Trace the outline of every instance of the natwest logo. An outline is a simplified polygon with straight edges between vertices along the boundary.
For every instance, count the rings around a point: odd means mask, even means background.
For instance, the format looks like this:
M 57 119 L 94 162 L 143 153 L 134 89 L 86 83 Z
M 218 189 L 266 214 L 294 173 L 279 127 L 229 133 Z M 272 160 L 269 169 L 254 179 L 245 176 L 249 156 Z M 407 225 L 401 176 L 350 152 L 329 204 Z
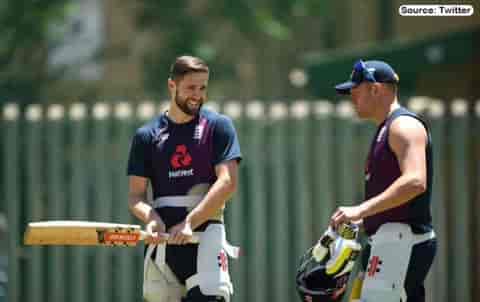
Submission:
M 168 172 L 168 178 L 174 178 L 185 177 L 194 175 L 194 170 L 195 169 L 191 168 L 192 164 L 192 158 L 188 151 L 187 145 L 182 144 L 176 146 L 175 152 L 170 159 L 170 164 L 173 169 Z
M 175 152 L 172 156 L 170 160 L 171 166 L 175 169 L 184 168 L 190 166 L 192 162 L 192 158 L 190 154 L 188 152 L 186 145 L 181 144 L 183 145 L 178 145 Z

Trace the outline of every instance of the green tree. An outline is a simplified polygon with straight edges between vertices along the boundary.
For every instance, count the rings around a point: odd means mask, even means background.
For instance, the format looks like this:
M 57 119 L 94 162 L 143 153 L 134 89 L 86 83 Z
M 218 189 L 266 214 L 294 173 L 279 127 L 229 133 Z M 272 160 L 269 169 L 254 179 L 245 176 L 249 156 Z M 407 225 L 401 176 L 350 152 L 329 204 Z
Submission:
M 69 0 L 34 1 L 30 0 L 2 0 L 0 4 L 0 47 L 0 91 L 1 101 L 11 100 L 23 103 L 41 100 L 42 95 L 48 84 L 55 80 L 57 75 L 49 73 L 47 64 L 49 49 L 54 46 L 50 31 L 52 25 L 56 22 L 62 21 L 66 14 L 66 10 Z
M 212 67 L 216 82 L 220 81 L 234 83 L 237 79 L 242 62 L 251 63 L 254 67 L 254 74 L 263 82 L 258 84 L 261 88 L 255 94 L 259 96 L 271 94 L 275 87 L 284 87 L 281 82 L 286 80 L 289 69 L 296 64 L 299 49 L 316 41 L 311 37 L 312 21 L 317 22 L 318 17 L 324 15 L 328 1 L 308 0 L 265 0 L 261 1 L 243 0 L 234 1 L 224 0 L 211 1 L 201 0 L 191 1 L 183 0 L 173 1 L 140 0 L 141 8 L 137 19 L 140 29 L 147 31 L 154 32 L 158 38 L 158 45 L 145 54 L 145 82 L 147 90 L 154 92 L 161 92 L 165 89 L 162 83 L 164 79 L 158 77 L 165 75 L 173 57 L 186 53 L 199 56 L 207 60 Z M 235 93 L 234 84 L 222 88 Z M 241 87 L 238 91 L 246 91 Z

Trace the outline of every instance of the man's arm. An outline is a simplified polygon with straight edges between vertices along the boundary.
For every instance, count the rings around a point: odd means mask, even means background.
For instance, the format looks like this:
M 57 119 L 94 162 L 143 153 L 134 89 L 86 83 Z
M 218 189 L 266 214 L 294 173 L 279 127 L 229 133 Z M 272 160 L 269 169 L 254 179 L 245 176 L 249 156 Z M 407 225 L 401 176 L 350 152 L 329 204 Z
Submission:
M 215 215 L 215 213 L 223 207 L 237 189 L 238 169 L 238 164 L 237 160 L 230 160 L 216 165 L 215 168 L 217 179 L 199 204 L 193 209 L 189 213 L 183 222 L 174 226 L 168 230 L 170 235 L 168 242 L 171 244 L 184 244 L 189 242 L 193 234 L 193 230 Z
M 129 188 L 128 203 L 130 212 L 135 216 L 146 224 L 146 231 L 151 235 L 146 240 L 147 243 L 160 243 L 165 241 L 162 236 L 165 231 L 165 226 L 161 218 L 146 200 L 147 200 L 148 178 L 137 176 L 129 176 Z
M 426 190 L 427 186 L 427 169 L 425 153 L 427 141 L 427 133 L 425 128 L 421 122 L 414 118 L 407 116 L 400 116 L 391 125 L 389 133 L 389 141 L 391 149 L 395 154 L 398 161 L 401 172 L 401 176 L 394 181 L 386 190 L 370 199 L 365 201 L 357 206 L 343 207 L 339 207 L 332 216 L 331 223 L 334 227 L 342 222 L 359 220 L 364 218 L 399 206 L 409 201 Z
M 186 221 L 190 223 L 193 229 L 194 229 L 212 217 L 217 211 L 221 209 L 232 196 L 237 189 L 238 169 L 238 164 L 237 160 L 230 160 L 216 165 L 215 168 L 217 179 L 203 199 L 186 217 Z

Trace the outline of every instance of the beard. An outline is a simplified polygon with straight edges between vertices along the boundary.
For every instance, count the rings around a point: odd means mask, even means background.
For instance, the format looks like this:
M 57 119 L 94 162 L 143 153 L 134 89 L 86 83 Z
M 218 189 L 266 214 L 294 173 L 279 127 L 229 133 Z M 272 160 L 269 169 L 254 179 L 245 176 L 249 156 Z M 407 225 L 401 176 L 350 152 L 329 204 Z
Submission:
M 176 93 L 175 98 L 175 102 L 181 111 L 187 115 L 192 116 L 196 116 L 200 110 L 203 105 L 204 101 L 202 97 L 198 103 L 200 104 L 197 106 L 193 106 L 189 105 L 188 98 L 183 98 L 178 95 L 178 93 Z

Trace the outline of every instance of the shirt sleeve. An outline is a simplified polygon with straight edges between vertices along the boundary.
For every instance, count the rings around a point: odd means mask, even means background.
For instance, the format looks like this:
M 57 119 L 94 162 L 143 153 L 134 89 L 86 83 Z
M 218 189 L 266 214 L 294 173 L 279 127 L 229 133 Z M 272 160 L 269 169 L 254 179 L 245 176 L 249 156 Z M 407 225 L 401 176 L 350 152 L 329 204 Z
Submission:
M 139 176 L 149 178 L 151 177 L 151 165 L 149 159 L 151 158 L 150 154 L 151 150 L 150 145 L 150 135 L 146 129 L 141 128 L 138 129 L 133 138 L 131 145 L 127 169 L 127 175 L 132 176 Z
M 230 160 L 234 160 L 240 161 L 242 158 L 240 147 L 237 134 L 232 121 L 230 118 L 222 115 L 217 121 L 216 124 L 213 135 L 214 135 L 214 159 L 213 164 L 216 165 L 222 162 Z

